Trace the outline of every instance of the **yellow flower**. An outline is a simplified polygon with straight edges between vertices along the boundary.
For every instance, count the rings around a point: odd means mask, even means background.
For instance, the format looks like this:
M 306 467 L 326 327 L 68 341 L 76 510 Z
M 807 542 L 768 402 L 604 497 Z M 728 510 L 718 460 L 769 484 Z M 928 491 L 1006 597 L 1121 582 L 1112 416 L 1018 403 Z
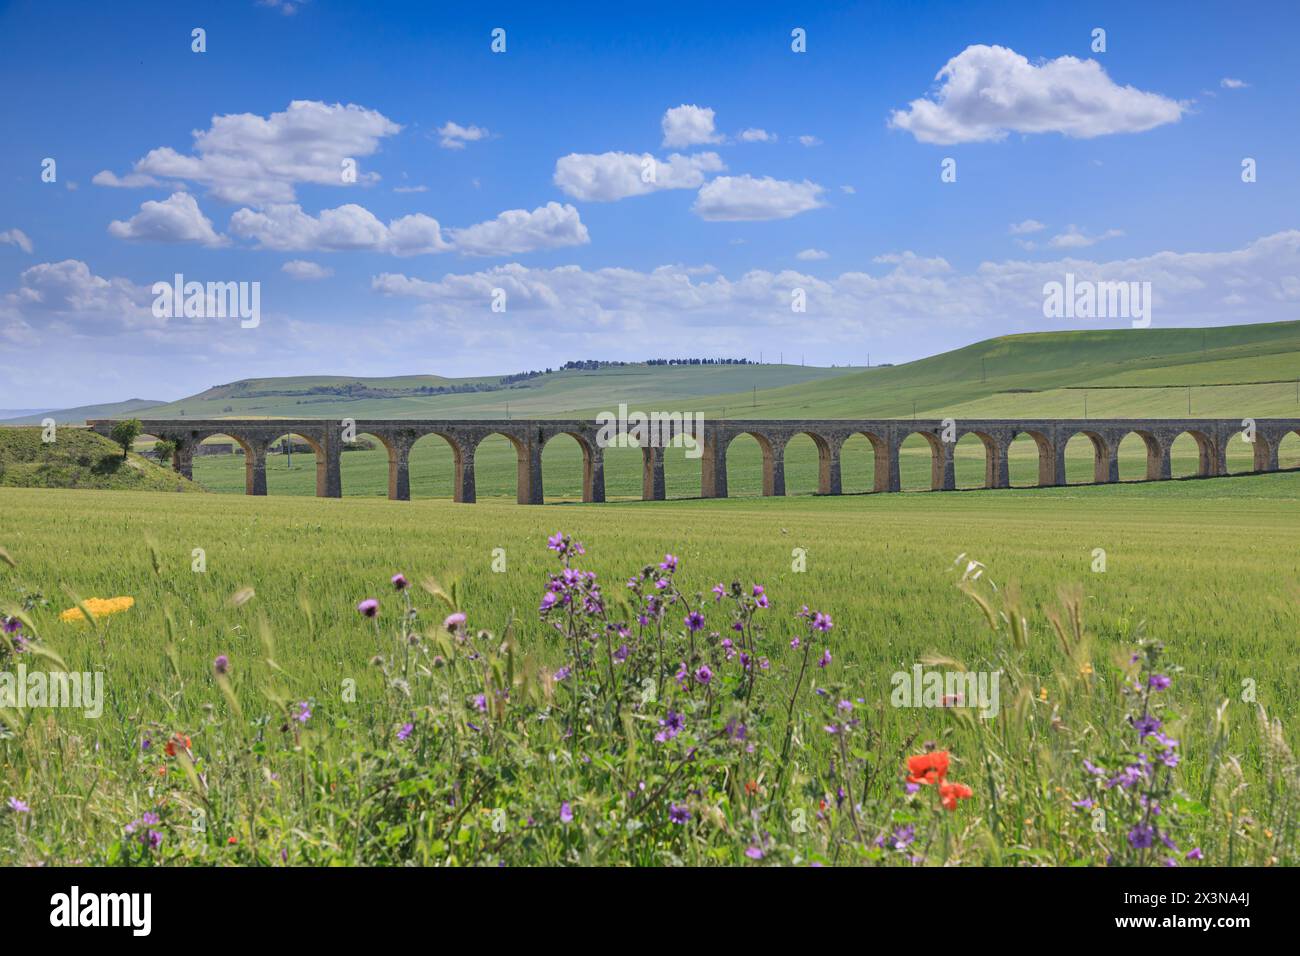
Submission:
M 1046 687 L 1042 687 L 1040 690 L 1039 699 L 1043 702 L 1047 702 L 1048 698 L 1048 693 Z
M 98 618 L 124 611 L 132 607 L 136 600 L 130 596 L 119 596 L 107 599 L 91 597 L 81 603 L 93 618 Z M 60 613 L 60 620 L 67 622 L 75 622 L 84 621 L 85 617 L 80 607 L 73 607 Z
M 1089 662 L 1085 662 L 1080 669 L 1081 676 L 1088 676 L 1094 674 L 1093 665 Z

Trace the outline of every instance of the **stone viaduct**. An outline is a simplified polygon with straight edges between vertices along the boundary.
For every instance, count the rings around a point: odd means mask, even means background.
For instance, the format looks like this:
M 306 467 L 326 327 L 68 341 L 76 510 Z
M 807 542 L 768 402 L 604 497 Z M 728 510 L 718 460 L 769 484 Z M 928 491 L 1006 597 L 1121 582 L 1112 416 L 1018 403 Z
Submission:
M 1225 476 L 1228 443 L 1243 434 L 1242 420 L 1174 419 L 1033 420 L 715 420 L 704 423 L 701 466 L 701 497 L 727 497 L 728 485 L 726 450 L 734 438 L 751 434 L 762 449 L 764 495 L 785 495 L 784 452 L 788 441 L 799 434 L 810 436 L 819 454 L 819 494 L 841 494 L 840 450 L 847 438 L 865 435 L 874 451 L 874 491 L 900 491 L 899 452 L 903 440 L 917 433 L 931 445 L 931 490 L 954 489 L 953 448 L 963 436 L 975 434 L 985 447 L 985 488 L 1009 488 L 1008 449 L 1018 435 L 1029 435 L 1038 447 L 1038 486 L 1065 485 L 1065 445 L 1074 435 L 1086 435 L 1094 448 L 1094 482 L 1118 482 L 1118 447 L 1127 434 L 1138 434 L 1146 445 L 1146 480 L 1170 480 L 1170 450 L 1175 438 L 1187 432 L 1199 446 L 1198 476 Z M 455 463 L 454 500 L 475 502 L 475 451 L 490 434 L 509 438 L 517 453 L 517 501 L 522 504 L 542 504 L 542 448 L 561 433 L 575 438 L 583 453 L 583 501 L 604 502 L 604 449 L 597 440 L 599 424 L 581 420 L 357 420 L 350 425 L 357 437 L 372 436 L 385 446 L 389 459 L 389 498 L 410 499 L 409 456 L 413 444 L 424 435 L 438 435 L 450 445 Z M 246 461 L 246 494 L 266 495 L 266 455 L 271 445 L 285 435 L 301 436 L 315 450 L 317 496 L 341 497 L 340 461 L 344 442 L 344 422 L 316 419 L 142 420 L 143 433 L 177 443 L 173 464 L 178 472 L 191 478 L 194 449 L 208 437 L 227 436 L 242 446 Z M 1278 447 L 1287 432 L 1300 433 L 1299 419 L 1257 419 L 1253 452 L 1254 472 L 1266 472 L 1278 469 Z M 664 499 L 663 447 L 643 447 L 643 500 Z M 107 436 L 115 420 L 91 420 L 87 426 Z

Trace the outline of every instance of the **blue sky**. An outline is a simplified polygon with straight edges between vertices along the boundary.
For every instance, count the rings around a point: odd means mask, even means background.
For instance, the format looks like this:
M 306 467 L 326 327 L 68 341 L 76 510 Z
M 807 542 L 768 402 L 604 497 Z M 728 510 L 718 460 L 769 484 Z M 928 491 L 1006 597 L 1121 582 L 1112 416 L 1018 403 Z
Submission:
M 53 407 L 136 396 L 174 398 L 236 378 L 280 374 L 499 374 L 581 358 L 721 355 L 835 364 L 909 360 L 1000 333 L 1129 325 L 1126 321 L 1044 319 L 1042 285 L 1065 274 L 1152 282 L 1154 327 L 1296 319 L 1300 302 L 1300 86 L 1293 64 L 1300 9 L 1293 4 L 1087 4 L 881 3 L 794 6 L 660 3 L 619 13 L 601 5 L 470 5 L 460 14 L 425 3 L 225 3 L 5 3 L 0 10 L 0 67 L 6 147 L 0 161 L 0 408 Z M 192 282 L 260 282 L 260 323 L 253 329 L 226 318 L 158 319 L 150 286 L 179 272 Z M 342 159 L 355 159 L 357 182 L 335 175 Z M 957 182 L 940 182 L 943 159 L 956 159 Z M 647 155 L 655 162 L 654 190 L 639 179 Z M 1257 161 L 1257 182 L 1241 182 L 1244 157 Z M 192 52 L 192 28 L 206 30 L 206 52 Z M 793 28 L 806 30 L 806 53 L 791 50 Z M 505 29 L 506 52 L 491 52 L 493 29 Z M 1106 51 L 1091 50 L 1093 28 L 1106 30 Z M 56 181 L 42 182 L 43 159 L 56 160 Z M 505 290 L 505 312 L 492 312 L 492 289 Z M 806 312 L 791 310 L 793 289 L 805 292 Z

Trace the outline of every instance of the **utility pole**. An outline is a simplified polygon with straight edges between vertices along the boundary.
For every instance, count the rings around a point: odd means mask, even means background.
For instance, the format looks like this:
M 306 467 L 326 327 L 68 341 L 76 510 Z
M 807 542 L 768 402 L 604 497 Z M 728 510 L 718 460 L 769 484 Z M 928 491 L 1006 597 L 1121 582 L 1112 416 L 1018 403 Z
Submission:
M 916 399 L 913 402 L 913 421 L 916 421 L 917 414 L 917 410 L 916 405 L 917 407 Z
M 291 436 L 286 436 L 282 443 L 285 450 L 286 460 L 286 470 L 291 470 L 292 464 L 292 443 Z
M 870 354 L 868 351 L 867 356 L 867 363 L 866 367 L 869 369 L 871 367 L 870 358 Z M 1300 382 L 1298 382 L 1298 386 L 1300 386 Z

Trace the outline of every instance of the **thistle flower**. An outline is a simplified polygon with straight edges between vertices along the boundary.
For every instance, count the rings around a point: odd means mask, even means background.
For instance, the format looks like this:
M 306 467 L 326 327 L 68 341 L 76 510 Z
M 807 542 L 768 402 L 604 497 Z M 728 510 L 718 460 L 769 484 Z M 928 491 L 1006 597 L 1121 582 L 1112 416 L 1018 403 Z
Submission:
M 368 618 L 372 618 L 376 617 L 379 607 L 378 601 L 373 598 L 369 598 L 360 602 L 356 607 L 357 611 L 364 616 Z
M 705 620 L 702 614 L 697 611 L 692 611 L 685 617 L 684 622 L 687 628 L 692 632 L 696 632 L 704 628 L 705 624 Z
M 213 666 L 215 673 L 219 675 L 227 675 L 229 668 L 229 660 L 227 656 L 223 654 L 218 656 L 214 659 Z
M 399 591 L 406 589 L 409 585 L 408 579 L 401 573 L 397 573 L 391 578 L 391 582 L 395 589 Z

